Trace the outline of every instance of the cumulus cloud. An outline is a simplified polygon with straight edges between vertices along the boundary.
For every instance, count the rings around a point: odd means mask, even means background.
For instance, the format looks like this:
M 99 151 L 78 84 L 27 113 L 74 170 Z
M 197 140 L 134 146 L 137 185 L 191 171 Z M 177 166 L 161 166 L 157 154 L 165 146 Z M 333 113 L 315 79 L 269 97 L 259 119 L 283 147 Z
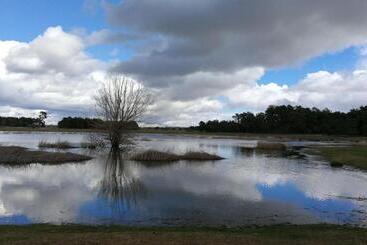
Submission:
M 235 105 L 257 111 L 264 110 L 269 105 L 276 105 L 287 104 L 302 105 L 311 107 L 326 108 L 345 111 L 367 104 L 367 70 L 356 70 L 350 73 L 346 73 L 321 71 L 309 74 L 302 80 L 293 86 L 281 85 L 275 83 L 263 84 L 255 83 L 251 85 L 240 85 L 226 92 L 229 101 Z
M 324 53 L 340 50 L 348 47 L 365 44 L 367 34 L 367 14 L 367 2 L 360 0 L 351 0 L 346 4 L 344 0 L 323 0 L 311 3 L 307 1 L 294 1 L 284 0 L 272 1 L 262 0 L 258 1 L 244 0 L 227 1 L 215 0 L 179 0 L 175 1 L 165 0 L 152 1 L 146 0 L 138 1 L 126 0 L 116 5 L 110 4 L 105 7 L 110 23 L 138 34 L 150 36 L 160 36 L 162 45 L 150 52 L 142 55 L 138 54 L 132 59 L 120 63 L 115 69 L 125 72 L 138 75 L 149 80 L 155 78 L 171 76 L 184 75 L 202 71 L 207 72 L 231 72 L 248 67 L 258 66 L 267 67 L 280 67 L 297 63 Z
M 187 101 L 177 101 L 165 99 L 155 101 L 154 105 L 150 109 L 149 113 L 145 116 L 145 122 L 152 125 L 183 126 L 194 125 L 201 120 L 207 120 L 215 118 L 224 119 L 230 116 L 223 112 L 224 105 L 218 100 L 204 97 L 198 99 Z
M 26 109 L 30 112 L 41 109 L 56 112 L 60 114 L 74 113 L 85 113 L 92 108 L 92 103 L 91 96 L 95 93 L 106 72 L 107 66 L 104 62 L 94 59 L 86 54 L 85 50 L 85 44 L 79 36 L 64 32 L 61 27 L 50 27 L 44 33 L 28 43 L 13 41 L 0 41 L 0 102 L 3 109 L 8 107 L 8 115 L 14 114 L 10 108 L 21 108 Z

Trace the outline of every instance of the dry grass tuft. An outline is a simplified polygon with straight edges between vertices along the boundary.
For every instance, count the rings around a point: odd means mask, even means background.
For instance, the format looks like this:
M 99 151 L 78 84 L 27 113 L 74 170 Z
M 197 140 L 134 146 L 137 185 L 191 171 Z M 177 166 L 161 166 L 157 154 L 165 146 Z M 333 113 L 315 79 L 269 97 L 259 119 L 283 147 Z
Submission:
M 175 161 L 180 160 L 179 156 L 175 154 L 168 152 L 162 152 L 153 150 L 150 150 L 140 153 L 137 154 L 132 157 L 131 160 L 140 161 Z
M 49 152 L 39 151 L 30 151 L 26 148 L 14 146 L 0 146 L 0 164 L 13 165 L 21 165 L 33 163 L 52 164 L 57 164 L 69 162 L 79 162 L 88 160 L 92 159 L 91 157 L 72 153 Z
M 45 141 L 44 142 L 43 140 L 39 142 L 38 147 L 41 148 L 51 148 L 64 149 L 75 148 L 67 141 L 58 141 L 53 143 Z
M 204 152 L 198 152 L 190 151 L 181 156 L 179 157 L 183 160 L 220 160 L 225 159 L 217 155 L 211 154 Z
M 203 152 L 195 152 L 191 151 L 186 153 L 182 155 L 178 155 L 173 153 L 168 152 L 164 152 L 153 150 L 149 150 L 135 155 L 131 158 L 131 160 L 140 161 L 168 161 L 189 160 L 195 160 L 199 161 L 210 160 L 219 160 L 223 159 L 222 157 L 215 155 Z
M 267 150 L 286 150 L 286 146 L 285 145 L 281 143 L 271 142 L 260 142 L 262 141 L 258 142 L 256 149 Z

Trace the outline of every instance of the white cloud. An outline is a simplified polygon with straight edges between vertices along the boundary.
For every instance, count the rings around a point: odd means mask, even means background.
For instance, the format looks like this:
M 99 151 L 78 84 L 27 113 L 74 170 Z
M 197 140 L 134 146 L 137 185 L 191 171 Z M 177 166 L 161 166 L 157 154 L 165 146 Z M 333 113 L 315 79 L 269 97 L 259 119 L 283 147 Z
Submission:
M 154 124 L 170 126 L 185 126 L 196 125 L 198 121 L 203 120 L 207 120 L 215 118 L 220 118 L 224 119 L 226 115 L 223 112 L 223 104 L 218 100 L 204 97 L 195 100 L 187 101 L 158 100 L 154 104 L 150 109 L 150 111 L 146 116 L 145 121 L 150 124 Z
M 71 113 L 86 113 L 93 108 L 91 97 L 95 92 L 103 78 L 106 72 L 107 64 L 99 60 L 94 59 L 86 54 L 84 42 L 79 36 L 64 32 L 61 27 L 50 27 L 44 33 L 28 43 L 13 41 L 0 41 L 0 104 L 3 108 L 9 108 L 5 115 L 14 114 L 11 108 L 21 108 L 30 112 L 40 109 L 56 112 L 60 114 L 68 112 Z
M 301 105 L 311 107 L 326 108 L 345 111 L 367 104 L 367 70 L 356 70 L 350 73 L 345 73 L 321 71 L 309 74 L 302 80 L 293 86 L 281 85 L 275 83 L 263 84 L 256 83 L 248 85 L 238 85 L 225 93 L 231 103 L 248 110 L 259 111 L 265 110 L 267 106 L 272 105 L 288 104 Z
M 238 107 L 242 107 L 244 110 L 259 111 L 264 110 L 268 105 L 275 104 L 280 104 L 289 103 L 295 100 L 296 95 L 295 95 L 289 91 L 289 87 L 286 85 L 279 85 L 275 83 L 263 84 L 253 83 L 255 84 L 241 84 L 227 91 L 226 94 L 230 103 Z

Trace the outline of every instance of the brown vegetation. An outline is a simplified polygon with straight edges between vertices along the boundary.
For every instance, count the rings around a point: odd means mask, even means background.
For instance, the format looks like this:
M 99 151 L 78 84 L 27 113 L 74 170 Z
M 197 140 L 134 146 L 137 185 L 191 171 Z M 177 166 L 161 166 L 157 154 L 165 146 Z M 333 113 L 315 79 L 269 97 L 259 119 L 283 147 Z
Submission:
M 22 147 L 12 146 L 0 146 L 0 164 L 15 165 L 20 165 L 33 163 L 50 164 L 56 164 L 70 162 L 77 162 L 89 160 L 91 159 L 91 157 L 72 153 L 51 152 L 39 151 L 31 151 L 27 149 Z
M 271 142 L 267 142 L 259 141 L 257 144 L 257 145 L 256 149 L 267 150 L 286 150 L 286 146 L 285 145 L 281 143 Z
M 148 150 L 146 151 L 141 153 L 135 154 L 132 158 L 131 156 L 131 160 L 140 161 L 175 161 L 180 160 L 179 156 L 175 154 L 168 152 L 164 152 L 152 150 Z
M 67 141 L 61 141 L 53 142 L 43 141 L 43 140 L 39 142 L 38 147 L 41 148 L 51 148 L 64 149 L 75 148 Z
M 182 155 L 180 155 L 168 152 L 164 152 L 153 150 L 149 150 L 135 155 L 131 158 L 131 160 L 140 161 L 168 161 L 189 160 L 201 161 L 208 160 L 219 160 L 223 159 L 223 158 L 217 155 L 211 154 L 204 152 L 197 152 L 191 151 L 186 153 Z
M 204 152 L 198 152 L 190 151 L 181 156 L 179 157 L 183 160 L 220 160 L 225 159 L 217 155 L 211 154 Z

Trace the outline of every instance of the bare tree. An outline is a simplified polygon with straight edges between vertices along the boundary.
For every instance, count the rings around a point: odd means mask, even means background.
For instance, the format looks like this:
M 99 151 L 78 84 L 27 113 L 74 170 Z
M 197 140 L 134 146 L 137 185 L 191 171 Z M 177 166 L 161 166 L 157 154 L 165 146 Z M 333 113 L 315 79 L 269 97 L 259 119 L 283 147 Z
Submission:
M 124 140 L 123 136 L 127 129 L 129 122 L 138 120 L 146 111 L 148 106 L 152 102 L 150 93 L 139 83 L 125 76 L 119 74 L 117 75 L 111 75 L 107 80 L 105 84 L 98 92 L 98 94 L 95 98 L 98 113 L 104 119 L 104 126 L 108 133 L 108 137 L 111 143 L 111 147 L 114 149 L 118 149 Z

